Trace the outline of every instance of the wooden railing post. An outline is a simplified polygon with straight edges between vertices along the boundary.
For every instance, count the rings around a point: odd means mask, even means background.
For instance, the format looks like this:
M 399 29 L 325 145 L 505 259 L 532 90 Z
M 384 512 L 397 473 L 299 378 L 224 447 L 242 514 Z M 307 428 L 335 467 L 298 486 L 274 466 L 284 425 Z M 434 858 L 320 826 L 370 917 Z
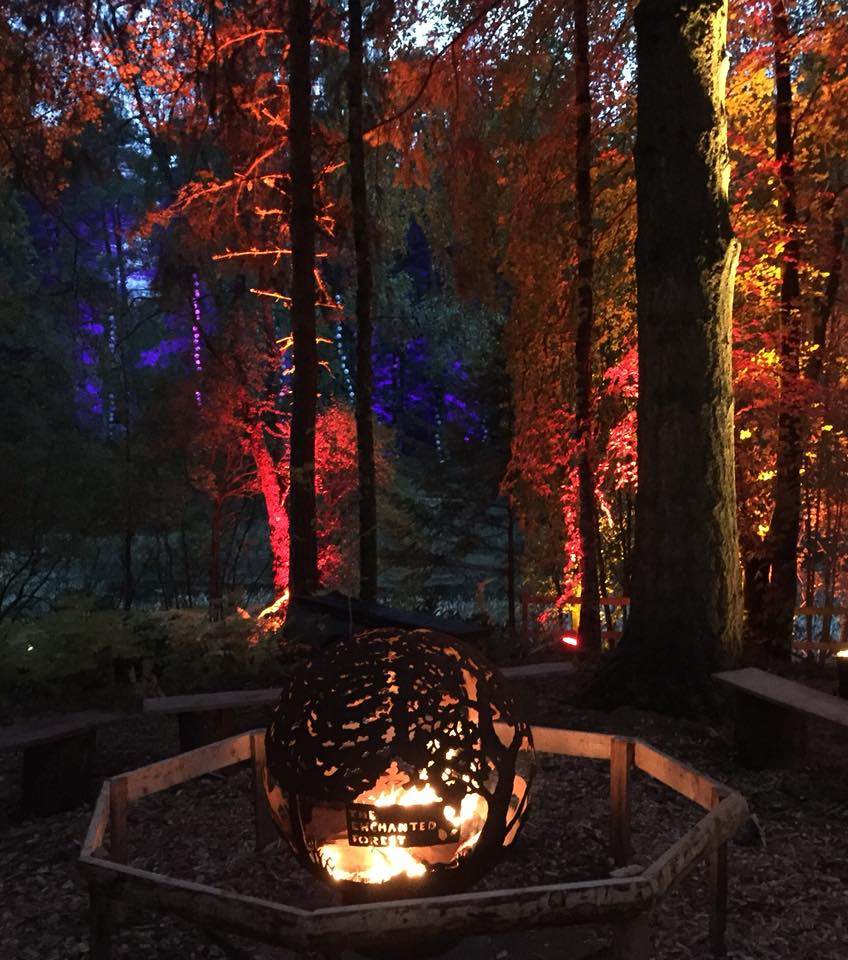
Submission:
M 128 843 L 127 826 L 128 804 L 128 782 L 125 776 L 111 778 L 109 785 L 110 813 L 110 857 L 115 863 L 126 864 L 128 859 Z
M 89 913 L 90 945 L 90 953 L 92 960 L 112 960 L 112 937 L 113 921 L 111 903 L 105 891 L 96 882 L 89 882 L 89 898 L 90 902 Z
M 266 763 L 264 732 L 252 732 L 250 737 L 253 772 L 254 805 L 255 811 L 255 841 L 257 850 L 263 849 L 277 838 L 277 832 L 269 809 L 264 787 L 264 774 Z
M 630 915 L 616 922 L 613 934 L 613 957 L 617 960 L 650 960 L 652 953 L 652 915 L 650 911 L 642 911 Z
M 712 955 L 717 958 L 726 956 L 726 932 L 728 889 L 728 846 L 726 842 L 719 845 L 711 851 L 708 864 L 709 882 L 710 915 L 709 936 Z M 713 810 L 721 801 L 722 797 L 718 790 L 713 790 Z
M 611 817 L 610 838 L 611 854 L 617 867 L 626 866 L 632 854 L 631 843 L 631 771 L 634 759 L 635 743 L 631 738 L 613 737 L 610 743 L 610 811 Z

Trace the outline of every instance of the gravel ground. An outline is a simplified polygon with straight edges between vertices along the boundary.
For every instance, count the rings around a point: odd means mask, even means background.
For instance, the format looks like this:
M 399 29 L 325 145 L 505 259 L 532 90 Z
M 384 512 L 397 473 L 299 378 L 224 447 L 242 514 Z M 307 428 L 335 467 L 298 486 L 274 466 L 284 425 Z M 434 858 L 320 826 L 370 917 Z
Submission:
M 581 680 L 561 677 L 534 683 L 535 722 L 638 736 L 741 791 L 747 798 L 762 830 L 748 829 L 730 851 L 729 957 L 739 960 L 848 960 L 848 745 L 842 729 L 811 724 L 808 765 L 791 771 L 751 772 L 737 766 L 725 732 L 632 710 L 598 713 L 571 706 Z M 311 879 L 278 844 L 258 854 L 253 848 L 250 771 L 239 769 L 206 777 L 139 802 L 129 814 L 131 864 L 305 907 L 332 904 L 332 893 Z M 20 755 L 0 756 L 0 960 L 69 960 L 87 955 L 87 893 L 74 866 L 92 807 L 34 821 L 16 820 Z M 524 832 L 508 856 L 480 886 L 492 889 L 608 876 L 607 766 L 600 762 L 541 755 L 531 811 Z M 606 930 L 584 929 L 528 932 L 465 941 L 440 955 L 445 960 L 601 960 L 606 957 Z M 238 941 L 241 954 L 225 953 L 183 922 L 143 915 L 116 936 L 116 956 L 144 960 L 225 960 L 229 955 L 263 959 L 293 955 Z M 663 903 L 656 918 L 655 956 L 661 960 L 698 960 L 709 957 L 706 883 L 702 869 L 685 880 Z M 634 785 L 633 835 L 636 864 L 646 864 L 700 817 L 700 809 L 638 773 Z M 99 732 L 99 779 L 177 752 L 175 718 L 134 716 Z M 245 728 L 264 724 L 263 715 L 245 716 Z M 408 945 L 400 945 L 397 959 L 408 956 Z M 812 681 L 826 687 L 830 679 Z

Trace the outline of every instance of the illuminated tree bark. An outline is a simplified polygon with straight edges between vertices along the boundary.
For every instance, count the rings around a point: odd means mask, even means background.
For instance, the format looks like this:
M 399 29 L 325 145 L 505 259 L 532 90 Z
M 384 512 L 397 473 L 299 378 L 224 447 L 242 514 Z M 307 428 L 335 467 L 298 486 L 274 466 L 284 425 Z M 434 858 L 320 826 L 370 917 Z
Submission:
M 318 586 L 316 531 L 315 438 L 318 363 L 316 337 L 315 302 L 316 297 L 315 262 L 314 209 L 311 130 L 311 0 L 289 0 L 288 28 L 289 32 L 288 80 L 290 102 L 290 121 L 289 130 L 291 209 L 290 229 L 292 256 L 291 317 L 293 341 L 292 412 L 291 424 L 289 516 L 291 592 L 293 596 L 310 595 Z
M 579 523 L 581 546 L 581 613 L 579 627 L 580 640 L 585 649 L 601 650 L 599 609 L 598 556 L 598 526 L 595 499 L 595 480 L 592 457 L 592 424 L 591 411 L 592 345 L 594 318 L 593 287 L 593 241 L 591 171 L 591 99 L 587 0 L 575 0 L 576 152 L 577 246 L 577 318 L 575 351 L 576 373 L 576 428 L 578 451 Z
M 362 0 L 349 0 L 349 67 L 348 71 L 349 151 L 350 182 L 357 283 L 356 304 L 357 330 L 356 404 L 357 449 L 359 494 L 359 557 L 360 599 L 376 600 L 377 580 L 377 521 L 373 415 L 372 322 L 373 277 L 369 240 L 369 214 L 365 168 L 362 107 L 363 63 Z
M 642 0 L 637 10 L 638 117 L 636 155 L 638 230 L 636 248 L 639 354 L 638 448 L 639 468 L 631 615 L 617 652 L 595 686 L 599 699 L 608 703 L 627 702 L 676 713 L 696 714 L 710 706 L 709 673 L 739 649 L 741 623 L 741 598 L 737 541 L 731 365 L 731 310 L 738 246 L 731 232 L 727 192 L 729 173 L 724 105 L 727 0 Z
M 258 424 L 251 432 L 250 441 L 251 455 L 256 466 L 258 483 L 265 505 L 268 519 L 273 570 L 274 591 L 277 596 L 281 596 L 287 587 L 292 591 L 293 578 L 290 573 L 290 566 L 292 553 L 289 516 L 285 508 L 285 485 L 281 480 L 277 466 L 266 444 L 262 425 Z
M 790 658 L 797 585 L 797 549 L 800 526 L 802 446 L 804 424 L 797 394 L 800 371 L 800 350 L 803 337 L 802 322 L 798 302 L 800 295 L 799 270 L 800 248 L 796 197 L 793 119 L 793 96 L 789 57 L 790 32 L 784 0 L 772 0 L 771 7 L 774 44 L 775 104 L 775 149 L 781 195 L 781 218 L 785 234 L 781 262 L 781 279 L 779 312 L 781 356 L 778 425 L 778 445 L 773 510 L 762 554 L 752 559 L 746 570 L 746 608 L 750 640 L 767 646 L 771 653 L 785 659 Z

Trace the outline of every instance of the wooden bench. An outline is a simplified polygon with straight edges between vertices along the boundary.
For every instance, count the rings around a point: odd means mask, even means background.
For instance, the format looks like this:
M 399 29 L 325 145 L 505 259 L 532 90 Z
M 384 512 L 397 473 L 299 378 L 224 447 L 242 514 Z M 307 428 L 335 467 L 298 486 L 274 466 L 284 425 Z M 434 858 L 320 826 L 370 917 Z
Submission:
M 268 689 L 226 691 L 214 693 L 146 698 L 143 702 L 143 709 L 145 713 L 177 714 L 181 752 L 185 752 L 236 735 L 237 711 L 242 709 L 272 706 L 279 700 L 281 690 L 277 687 Z
M 790 766 L 803 759 L 806 749 L 806 730 L 808 717 L 814 717 L 848 727 L 848 701 L 756 668 L 746 668 L 714 674 L 714 678 L 734 690 L 736 700 L 735 737 L 741 760 L 748 766 L 758 769 L 775 768 Z
M 25 815 L 44 816 L 72 808 L 86 801 L 92 777 L 98 727 L 117 719 L 122 715 L 95 711 L 83 712 L 55 717 L 29 720 L 0 728 L 0 751 L 23 750 L 22 789 L 22 808 Z
M 235 735 L 237 723 L 237 710 L 273 706 L 280 699 L 281 687 L 255 690 L 241 690 L 199 694 L 148 698 L 143 701 L 143 710 L 147 713 L 174 714 L 178 715 L 180 745 L 183 752 Z M 536 679 L 548 676 L 572 674 L 576 669 L 573 664 L 565 662 L 527 664 L 503 668 L 501 672 L 508 678 L 513 680 Z

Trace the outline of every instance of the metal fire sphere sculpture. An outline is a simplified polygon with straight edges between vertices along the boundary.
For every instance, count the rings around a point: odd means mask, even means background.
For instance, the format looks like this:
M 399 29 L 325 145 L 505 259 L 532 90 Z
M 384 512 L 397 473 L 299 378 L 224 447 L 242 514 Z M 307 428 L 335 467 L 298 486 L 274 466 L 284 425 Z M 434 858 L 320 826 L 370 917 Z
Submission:
M 497 669 L 469 647 L 449 637 L 427 630 L 378 629 L 367 631 L 325 649 L 296 673 L 277 707 L 266 734 L 267 771 L 265 787 L 274 820 L 302 863 L 318 876 L 341 886 L 348 900 L 443 894 L 466 888 L 487 871 L 516 836 L 527 810 L 534 758 L 530 725 L 517 717 L 514 703 Z

